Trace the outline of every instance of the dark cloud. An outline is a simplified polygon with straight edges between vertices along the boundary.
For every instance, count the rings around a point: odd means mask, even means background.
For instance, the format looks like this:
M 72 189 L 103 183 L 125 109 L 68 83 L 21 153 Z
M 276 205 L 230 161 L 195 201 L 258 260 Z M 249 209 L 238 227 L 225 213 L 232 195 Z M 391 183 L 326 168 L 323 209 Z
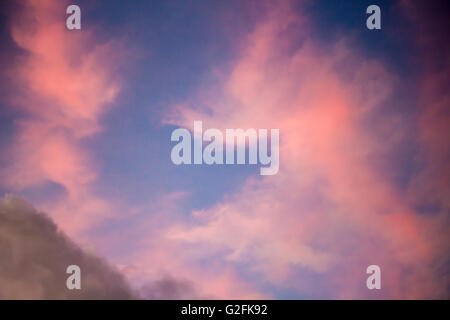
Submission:
M 141 288 L 140 293 L 143 299 L 153 300 L 170 299 L 168 300 L 189 299 L 196 299 L 198 298 L 192 283 L 186 280 L 182 280 L 176 279 L 171 276 L 166 276 L 161 279 L 147 284 Z
M 450 263 L 450 245 L 448 233 L 450 226 L 449 214 L 450 210 L 450 165 L 448 160 L 450 156 L 450 45 L 448 39 L 448 30 L 450 30 L 450 2 L 443 0 L 428 1 L 412 0 L 405 0 L 405 9 L 413 23 L 410 32 L 415 38 L 418 50 L 417 57 L 419 66 L 422 73 L 418 80 L 418 103 L 421 109 L 418 126 L 418 138 L 421 148 L 421 152 L 417 157 L 420 164 L 419 169 L 410 181 L 410 197 L 417 208 L 422 213 L 436 216 L 435 226 L 427 231 L 427 238 L 434 241 L 435 260 L 431 270 L 441 279 L 441 291 L 437 291 L 435 296 L 444 299 L 450 299 L 450 281 L 448 281 L 448 274 Z
M 418 80 L 418 103 L 420 107 L 420 116 L 418 126 L 418 140 L 422 148 L 422 153 L 418 159 L 420 163 L 420 169 L 418 173 L 411 181 L 412 199 L 423 212 L 440 212 L 447 217 L 450 206 L 450 166 L 448 160 L 450 156 L 450 45 L 448 39 L 448 30 L 450 30 L 450 2 L 439 0 L 426 2 L 415 0 L 405 1 L 405 8 L 413 23 L 412 29 L 418 48 L 418 64 L 422 73 Z
M 45 215 L 36 211 L 26 200 L 15 197 L 7 196 L 0 200 L 0 299 L 131 299 L 137 297 L 127 283 L 122 275 L 102 259 L 81 249 L 57 229 L 56 225 Z M 81 269 L 81 290 L 67 290 L 66 285 L 67 276 L 66 267 L 73 264 L 78 265 Z
M 444 69 L 448 70 L 449 65 L 450 43 L 448 40 L 448 31 L 450 28 L 450 21 L 449 17 L 450 11 L 450 2 L 446 0 L 423 1 L 419 0 L 404 0 L 403 4 L 407 14 L 410 18 L 412 22 L 410 34 L 414 36 L 414 40 L 419 43 L 420 49 L 425 55 L 424 61 L 428 72 L 433 71 L 440 71 Z M 424 59 L 423 55 L 418 58 Z

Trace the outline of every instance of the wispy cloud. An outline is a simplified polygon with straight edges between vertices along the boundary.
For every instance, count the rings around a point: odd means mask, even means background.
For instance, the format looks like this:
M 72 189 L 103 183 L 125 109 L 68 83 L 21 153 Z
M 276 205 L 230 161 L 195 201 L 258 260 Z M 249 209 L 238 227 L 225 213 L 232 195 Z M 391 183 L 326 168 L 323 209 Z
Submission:
M 98 155 L 85 144 L 103 130 L 101 119 L 116 101 L 127 79 L 117 76 L 117 66 L 126 62 L 124 45 L 118 40 L 100 41 L 99 31 L 92 27 L 77 31 L 66 31 L 63 18 L 67 1 L 31 0 L 20 5 L 21 10 L 11 21 L 11 38 L 21 51 L 20 64 L 11 66 L 15 101 L 10 105 L 20 109 L 9 149 L 2 150 L 2 157 L 10 160 L 2 170 L 0 184 L 13 191 L 44 188 L 48 184 L 58 185 L 62 191 L 58 198 L 46 193 L 36 205 L 50 214 L 57 227 L 21 200 L 6 198 L 0 203 L 0 241 L 0 248 L 9 258 L 0 263 L 0 288 L 10 288 L 1 297 L 71 297 L 59 287 L 62 264 L 81 259 L 97 276 L 104 266 L 113 279 L 100 278 L 98 286 L 91 282 L 86 298 L 132 296 L 121 276 L 97 258 L 89 256 L 56 231 L 60 229 L 71 236 L 85 234 L 92 245 L 110 254 L 122 273 L 144 298 L 270 298 L 274 292 L 265 288 L 294 292 L 301 297 L 340 298 L 423 298 L 448 297 L 447 284 L 443 279 L 448 265 L 449 134 L 448 97 L 448 46 L 444 47 L 445 35 L 436 32 L 428 11 L 415 2 L 401 1 L 399 8 L 407 11 L 416 23 L 418 66 L 424 67 L 417 79 L 408 79 L 417 86 L 418 102 L 400 109 L 413 110 L 417 114 L 403 114 L 393 107 L 406 103 L 397 95 L 403 79 L 380 60 L 370 59 L 354 43 L 351 36 L 337 36 L 328 44 L 315 38 L 313 18 L 296 3 L 294 8 L 289 1 L 276 4 L 259 1 L 245 6 L 256 23 L 252 30 L 244 29 L 233 43 L 234 57 L 223 64 L 218 60 L 205 84 L 164 114 L 163 123 L 191 127 L 194 120 L 202 120 L 204 128 L 280 128 L 280 172 L 270 177 L 251 177 L 212 206 L 185 214 L 189 192 L 173 185 L 137 203 L 99 196 L 95 185 L 104 183 L 93 157 Z M 365 287 L 366 267 L 372 263 L 382 266 L 382 292 L 368 291 Z M 10 253 L 21 249 L 24 279 L 10 272 L 14 261 Z M 401 184 L 393 178 L 402 165 L 402 158 L 413 158 Z M 24 228 L 33 235 L 37 249 L 24 240 Z M 26 269 L 31 260 L 44 267 Z M 414 153 L 401 147 L 414 143 Z M 42 279 L 54 273 L 48 286 Z M 134 190 L 122 190 L 130 196 Z
M 439 248 L 439 240 L 427 238 L 429 230 L 437 230 L 442 217 L 421 216 L 407 199 L 408 194 L 389 179 L 390 166 L 380 166 L 378 159 L 396 147 L 405 127 L 397 126 L 398 120 L 389 110 L 389 103 L 398 80 L 379 61 L 369 60 L 352 48 L 351 40 L 342 38 L 333 44 L 324 45 L 299 31 L 307 19 L 294 13 L 289 7 L 269 6 L 268 14 L 246 39 L 247 45 L 229 72 L 225 72 L 220 87 L 203 88 L 196 98 L 178 105 L 167 117 L 167 122 L 185 126 L 200 118 L 207 126 L 221 128 L 280 128 L 280 172 L 276 176 L 260 179 L 251 179 L 237 192 L 211 208 L 193 213 L 191 222 L 173 228 L 168 236 L 196 249 L 198 259 L 216 259 L 245 271 L 258 273 L 268 282 L 281 287 L 291 288 L 306 296 L 354 297 L 378 297 L 364 288 L 365 268 L 372 263 L 382 266 L 385 286 L 380 296 L 392 298 L 427 298 L 445 295 L 446 286 L 433 271 L 436 256 L 445 255 Z M 371 118 L 382 122 L 377 126 L 369 125 Z
M 95 195 L 90 186 L 96 179 L 97 173 L 89 151 L 83 147 L 83 139 L 89 138 L 102 129 L 98 121 L 118 95 L 120 87 L 118 79 L 115 75 L 116 67 L 124 50 L 120 43 L 116 40 L 104 43 L 96 41 L 93 29 L 72 32 L 66 30 L 64 20 L 65 1 L 27 1 L 11 22 L 11 34 L 14 41 L 24 52 L 19 64 L 14 69 L 16 89 L 15 95 L 21 98 L 17 104 L 26 115 L 17 121 L 17 133 L 11 145 L 9 155 L 10 165 L 2 171 L 3 184 L 17 190 L 44 185 L 49 182 L 61 186 L 65 193 L 62 201 L 53 199 L 40 205 L 52 214 L 58 223 L 66 232 L 75 233 L 86 229 L 107 216 L 110 210 L 106 201 Z

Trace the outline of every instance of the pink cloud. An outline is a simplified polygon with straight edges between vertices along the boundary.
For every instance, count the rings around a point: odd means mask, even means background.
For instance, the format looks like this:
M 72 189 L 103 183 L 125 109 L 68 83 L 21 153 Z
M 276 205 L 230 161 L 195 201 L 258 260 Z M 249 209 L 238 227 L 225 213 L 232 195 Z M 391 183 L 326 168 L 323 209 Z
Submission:
M 266 298 L 257 285 L 266 284 L 295 290 L 304 295 L 347 298 L 374 297 L 365 287 L 365 269 L 370 264 L 380 264 L 383 274 L 383 298 L 425 298 L 437 296 L 446 284 L 437 279 L 433 269 L 433 260 L 447 248 L 448 238 L 440 226 L 443 216 L 418 216 L 411 198 L 431 194 L 445 204 L 448 176 L 438 174 L 448 168 L 439 138 L 448 126 L 445 118 L 439 117 L 446 103 L 437 100 L 435 94 L 424 94 L 425 105 L 432 102 L 420 121 L 420 136 L 429 161 L 427 168 L 415 180 L 419 186 L 405 192 L 392 183 L 379 159 L 394 149 L 404 130 L 386 104 L 398 80 L 378 61 L 370 61 L 351 49 L 351 41 L 347 39 L 327 46 L 316 42 L 304 32 L 310 27 L 306 17 L 295 15 L 287 4 L 276 8 L 268 5 L 267 15 L 245 39 L 243 48 L 232 68 L 221 75 L 217 86 L 205 86 L 195 98 L 181 104 L 165 118 L 165 122 L 190 127 L 194 120 L 203 120 L 204 127 L 227 128 L 281 128 L 280 171 L 276 176 L 251 178 L 238 190 L 210 208 L 194 212 L 188 218 L 180 214 L 183 195 L 171 194 L 146 208 L 125 207 L 118 221 L 126 222 L 141 212 L 147 213 L 118 234 L 100 233 L 92 236 L 98 246 L 110 249 L 124 244 L 128 252 L 117 255 L 125 273 L 136 286 L 169 273 L 196 283 L 199 296 L 225 298 Z M 72 235 L 85 231 L 113 214 L 113 202 L 96 195 L 92 187 L 97 177 L 96 167 L 82 141 L 101 130 L 99 120 L 116 98 L 121 84 L 114 76 L 115 62 L 112 52 L 121 52 L 120 43 L 96 44 L 92 31 L 66 31 L 63 19 L 64 3 L 52 1 L 28 1 L 24 16 L 13 24 L 12 35 L 17 45 L 26 51 L 22 64 L 15 72 L 26 117 L 18 123 L 18 132 L 11 150 L 13 164 L 1 173 L 4 183 L 19 190 L 52 182 L 62 186 L 66 192 L 61 200 L 48 199 L 38 206 L 51 214 L 61 228 Z M 254 274 L 260 278 L 258 284 L 246 279 L 241 271 Z M 438 77 L 428 77 L 426 83 L 432 87 Z M 372 119 L 381 119 L 379 126 L 368 126 Z
M 379 62 L 369 60 L 349 49 L 351 42 L 345 39 L 333 45 L 324 46 L 298 31 L 305 20 L 288 9 L 271 7 L 268 14 L 247 38 L 247 45 L 230 72 L 223 76 L 221 87 L 207 87 L 195 98 L 176 107 L 165 119 L 169 123 L 191 127 L 194 120 L 202 120 L 205 128 L 280 128 L 280 172 L 274 176 L 249 180 L 239 191 L 210 208 L 193 214 L 190 221 L 171 228 L 168 237 L 196 250 L 197 259 L 205 259 L 220 256 L 223 262 L 258 274 L 266 281 L 281 287 L 291 287 L 304 295 L 327 294 L 340 298 L 377 297 L 365 288 L 365 268 L 371 264 L 380 264 L 385 275 L 383 297 L 396 298 L 424 298 L 436 296 L 445 289 L 432 270 L 433 259 L 439 252 L 427 233 L 436 227 L 435 218 L 417 215 L 405 192 L 392 183 L 386 173 L 380 169 L 378 159 L 393 149 L 402 133 L 386 104 L 397 81 Z M 396 133 L 380 141 L 376 127 L 366 125 L 379 114 L 385 114 L 379 129 Z M 323 277 L 321 282 L 310 283 L 306 274 L 312 273 Z M 288 45 L 293 38 L 301 44 L 297 49 Z M 292 279 L 297 277 L 300 282 L 293 285 Z
M 217 298 L 250 299 L 269 298 L 268 293 L 263 293 L 254 285 L 248 282 L 237 272 L 233 266 L 224 264 L 220 261 L 209 259 L 207 263 L 198 261 L 202 248 L 190 248 L 182 245 L 166 234 L 175 224 L 186 222 L 187 218 L 182 209 L 189 194 L 183 192 L 168 194 L 143 206 L 125 208 L 128 213 L 118 218 L 117 223 L 125 225 L 126 228 L 98 234 L 93 238 L 99 248 L 114 248 L 112 255 L 132 285 L 139 290 L 163 279 L 170 278 L 181 283 L 192 284 L 192 288 L 185 293 L 187 298 L 194 299 L 202 298 L 207 299 Z
M 17 105 L 25 112 L 25 116 L 17 122 L 18 131 L 11 147 L 11 165 L 2 172 L 4 184 L 16 189 L 40 186 L 48 182 L 55 183 L 63 187 L 66 193 L 65 198 L 59 201 L 46 199 L 39 206 L 49 212 L 61 227 L 70 234 L 84 230 L 104 218 L 109 210 L 107 202 L 94 194 L 91 187 L 97 176 L 95 166 L 92 161 L 88 150 L 83 147 L 82 139 L 90 137 L 101 130 L 99 120 L 117 96 L 120 86 L 114 71 L 123 49 L 118 42 L 96 43 L 93 29 L 70 31 L 65 28 L 65 9 L 69 3 L 58 1 L 28 1 L 24 3 L 23 10 L 12 20 L 11 32 L 14 42 L 25 51 L 22 59 L 13 72 L 17 90 L 16 96 L 22 97 Z

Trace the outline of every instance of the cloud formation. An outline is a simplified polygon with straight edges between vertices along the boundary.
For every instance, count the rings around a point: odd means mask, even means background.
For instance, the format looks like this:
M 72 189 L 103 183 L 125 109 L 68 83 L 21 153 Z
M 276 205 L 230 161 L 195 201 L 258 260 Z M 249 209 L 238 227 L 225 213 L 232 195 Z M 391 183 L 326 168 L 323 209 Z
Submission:
M 50 184 L 59 186 L 63 191 L 58 199 L 44 199 L 40 204 L 58 223 L 68 234 L 75 234 L 91 227 L 111 214 L 109 203 L 95 194 L 91 187 L 97 176 L 95 165 L 88 150 L 84 147 L 83 142 L 101 130 L 100 118 L 116 98 L 120 88 L 120 84 L 115 74 L 124 50 L 119 41 L 115 40 L 103 42 L 96 39 L 95 29 L 69 32 L 65 26 L 65 10 L 68 2 L 46 0 L 40 1 L 30 0 L 22 3 L 11 19 L 11 36 L 16 45 L 23 50 L 17 64 L 12 64 L 10 72 L 15 88 L 13 105 L 21 111 L 23 116 L 16 121 L 16 133 L 8 151 L 8 166 L 1 171 L 2 185 L 15 190 L 40 187 Z
M 398 86 L 398 79 L 377 60 L 369 60 L 352 48 L 351 40 L 343 38 L 335 43 L 324 45 L 301 31 L 307 19 L 293 12 L 286 1 L 282 6 L 267 5 L 267 14 L 245 41 L 246 45 L 230 72 L 224 72 L 220 85 L 202 88 L 197 96 L 178 105 L 166 118 L 166 122 L 188 127 L 196 120 L 202 120 L 205 128 L 280 128 L 280 172 L 272 177 L 252 178 L 239 190 L 211 208 L 193 212 L 191 221 L 172 228 L 168 233 L 168 238 L 178 240 L 187 247 L 196 248 L 197 259 L 216 259 L 250 273 L 260 275 L 266 283 L 295 290 L 303 296 L 345 298 L 434 298 L 447 296 L 447 284 L 439 279 L 446 276 L 435 270 L 448 256 L 448 239 L 441 223 L 445 220 L 445 210 L 435 215 L 423 215 L 409 199 L 408 188 L 401 188 L 391 177 L 396 164 L 388 161 L 390 155 L 406 141 L 411 133 L 402 116 L 396 115 L 390 108 L 395 99 L 393 93 Z M 371 292 L 365 288 L 366 267 L 372 264 L 380 265 L 383 273 L 383 292 Z M 448 191 L 448 178 L 446 174 L 441 180 L 428 177 L 428 181 L 442 181 L 441 187 L 431 186 L 435 192 Z M 431 146 L 441 137 L 440 133 L 431 137 L 424 145 Z M 440 152 L 436 159 L 445 159 Z
M 10 148 L 1 154 L 10 161 L 0 172 L 0 184 L 15 191 L 43 189 L 56 185 L 62 190 L 57 196 L 45 194 L 35 203 L 52 217 L 57 227 L 22 200 L 8 198 L 1 201 L 0 250 L 7 259 L 0 262 L 0 291 L 0 298 L 72 298 L 65 288 L 65 264 L 79 258 L 95 276 L 88 281 L 89 288 L 86 298 L 132 297 L 121 276 L 100 260 L 80 250 L 56 230 L 61 229 L 75 240 L 81 239 L 108 252 L 121 267 L 121 271 L 145 298 L 271 298 L 272 289 L 295 292 L 295 296 L 313 298 L 447 298 L 449 186 L 449 67 L 445 33 L 435 32 L 448 24 L 448 20 L 430 12 L 418 2 L 401 0 L 400 5 L 416 23 L 417 46 L 421 54 L 416 64 L 424 68 L 415 83 L 418 90 L 411 94 L 418 102 L 408 106 L 396 95 L 403 80 L 380 61 L 368 58 L 345 36 L 326 44 L 311 36 L 312 20 L 288 1 L 275 5 L 268 1 L 255 3 L 257 21 L 253 31 L 243 30 L 233 45 L 237 56 L 222 68 L 214 66 L 215 83 L 204 86 L 165 115 L 164 122 L 190 128 L 194 120 L 202 120 L 205 128 L 280 128 L 280 173 L 271 177 L 253 177 L 212 206 L 184 214 L 184 192 L 169 193 L 146 206 L 100 197 L 94 192 L 99 173 L 85 142 L 102 130 L 101 118 L 116 100 L 122 84 L 114 74 L 124 50 L 119 41 L 99 42 L 97 30 L 67 31 L 64 23 L 65 1 L 30 0 L 20 4 L 20 11 L 11 23 L 11 38 L 21 51 L 20 64 L 10 67 L 15 86 L 13 106 L 20 111 Z M 371 264 L 381 265 L 383 291 L 370 293 L 365 287 L 366 267 Z M 405 169 L 402 159 L 413 159 L 411 168 Z M 86 237 L 72 237 L 83 233 Z
M 130 299 L 138 297 L 128 285 L 122 275 L 104 260 L 83 250 L 66 237 L 50 219 L 42 213 L 38 212 L 24 199 L 8 196 L 0 199 L 0 299 Z M 66 270 L 69 265 L 78 265 L 81 269 L 81 290 L 67 290 L 66 285 L 67 276 Z
M 195 290 L 193 284 L 188 281 L 183 281 L 177 280 L 169 276 L 168 276 L 145 285 L 141 288 L 140 293 L 143 299 L 154 300 L 169 299 L 169 300 L 192 299 L 196 299 L 196 295 Z

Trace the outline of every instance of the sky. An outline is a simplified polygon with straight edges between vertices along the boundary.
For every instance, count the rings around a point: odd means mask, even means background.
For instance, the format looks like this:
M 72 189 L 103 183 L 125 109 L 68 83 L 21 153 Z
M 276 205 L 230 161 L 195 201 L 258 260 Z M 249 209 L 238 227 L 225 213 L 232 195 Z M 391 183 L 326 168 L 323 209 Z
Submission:
M 94 1 L 10 0 L 0 3 L 0 222 L 0 255 L 8 257 L 0 263 L 0 298 L 81 298 L 61 286 L 62 261 L 77 264 L 93 277 L 87 284 L 84 298 L 205 299 L 448 299 L 450 166 L 449 47 L 445 30 L 449 30 L 448 3 L 444 1 L 223 1 Z M 171 134 L 177 127 L 192 130 L 194 120 L 202 120 L 204 128 L 280 129 L 280 168 L 276 175 L 261 176 L 258 165 L 175 165 L 171 160 Z M 66 29 L 66 7 L 72 3 L 81 7 L 81 30 Z M 366 29 L 366 7 L 376 3 L 381 9 L 381 30 Z M 367 290 L 368 265 L 379 265 L 382 273 L 382 290 Z M 10 271 L 18 266 L 31 265 L 16 274 Z M 95 280 L 103 267 L 105 278 Z

